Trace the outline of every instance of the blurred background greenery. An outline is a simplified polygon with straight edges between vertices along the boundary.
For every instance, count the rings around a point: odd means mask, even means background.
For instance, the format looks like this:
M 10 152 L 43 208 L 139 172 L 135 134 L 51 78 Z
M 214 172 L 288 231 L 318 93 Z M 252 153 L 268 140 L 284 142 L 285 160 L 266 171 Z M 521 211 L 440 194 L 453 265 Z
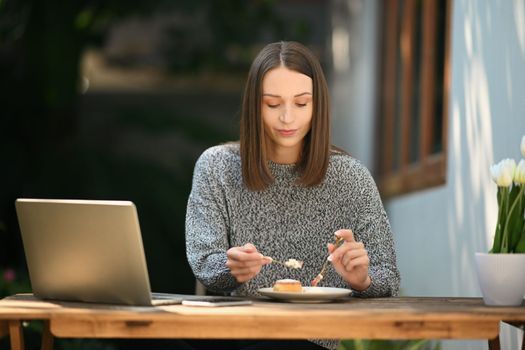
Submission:
M 14 205 L 15 198 L 23 197 L 132 200 L 138 209 L 152 289 L 165 292 L 194 293 L 195 281 L 186 260 L 184 242 L 184 219 L 194 163 L 201 152 L 212 145 L 237 139 L 239 110 L 244 80 L 253 56 L 265 43 L 281 40 L 298 40 L 312 47 L 324 63 L 329 1 L 220 0 L 155 1 L 147 0 L 82 0 L 70 1 L 48 0 L 0 0 L 0 279 L 0 296 L 31 291 Z M 116 347 L 117 342 L 74 342 L 65 340 L 58 343 L 58 347 L 71 348 Z M 27 327 L 27 348 L 38 347 L 38 324 Z M 5 338 L 0 341 L 0 348 L 8 346 Z
M 195 280 L 186 260 L 184 241 L 184 219 L 194 163 L 201 152 L 212 145 L 237 139 L 239 111 L 244 80 L 253 57 L 265 43 L 281 40 L 297 40 L 314 49 L 330 79 L 329 53 L 330 2 L 321 0 L 189 0 L 185 1 L 149 0 L 94 0 L 76 1 L 0 0 L 0 297 L 31 290 L 14 205 L 15 198 L 23 197 L 131 200 L 137 205 L 152 288 L 155 292 L 194 293 Z M 105 349 L 173 348 L 169 340 L 84 340 L 60 339 L 54 344 L 57 349 Z M 438 349 L 440 345 L 426 341 L 384 341 L 348 340 L 341 343 L 340 349 Z M 25 323 L 26 348 L 39 348 L 41 323 Z M 0 350 L 9 348 L 9 338 L 0 339 Z
M 402 340 L 404 341 L 396 340 L 343 340 L 339 346 L 338 350 L 410 350 L 441 350 L 441 345 L 439 342 L 431 341 L 423 339 L 424 340 Z

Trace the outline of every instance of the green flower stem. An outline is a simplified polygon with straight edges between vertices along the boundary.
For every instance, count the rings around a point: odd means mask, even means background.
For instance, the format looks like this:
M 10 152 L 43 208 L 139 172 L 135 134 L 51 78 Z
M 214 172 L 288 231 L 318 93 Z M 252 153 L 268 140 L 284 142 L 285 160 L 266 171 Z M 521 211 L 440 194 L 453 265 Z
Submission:
M 521 206 L 520 203 L 525 190 L 525 186 L 521 186 L 518 194 L 514 200 L 509 210 L 507 211 L 504 229 L 503 238 L 503 242 L 505 246 L 502 250 L 503 253 L 515 252 L 515 247 L 511 239 L 511 233 L 509 233 L 509 227 L 514 230 L 514 226 L 510 227 L 510 219 L 517 220 L 523 220 L 523 213 L 519 210 Z M 520 234 L 522 226 L 520 224 L 519 228 Z M 518 218 L 514 219 L 514 215 L 518 215 Z M 508 208 L 508 202 L 507 205 Z
M 493 249 L 490 251 L 493 253 L 503 253 L 505 237 L 501 237 L 504 233 L 504 228 L 505 218 L 507 215 L 509 188 L 507 187 L 498 187 L 498 205 L 499 209 L 498 218 L 496 226 L 496 231 L 495 235 Z
M 522 228 L 520 239 L 517 244 L 516 246 L 515 253 L 525 253 L 525 223 Z

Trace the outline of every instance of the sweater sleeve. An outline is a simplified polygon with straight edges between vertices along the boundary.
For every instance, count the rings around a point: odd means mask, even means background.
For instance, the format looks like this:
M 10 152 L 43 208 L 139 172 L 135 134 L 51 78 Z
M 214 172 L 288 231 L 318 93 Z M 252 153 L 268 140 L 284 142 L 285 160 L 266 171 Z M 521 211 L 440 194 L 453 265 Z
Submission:
M 218 175 L 221 171 L 220 166 L 214 160 L 218 155 L 211 149 L 204 152 L 195 164 L 191 193 L 188 200 L 186 216 L 186 253 L 190 265 L 196 278 L 210 290 L 217 292 L 230 292 L 239 286 L 226 264 L 227 259 L 226 252 L 229 248 L 228 235 L 228 229 L 229 225 L 225 199 L 220 184 L 220 179 Z
M 360 182 L 357 187 L 357 226 L 353 229 L 357 239 L 364 243 L 370 259 L 369 272 L 371 280 L 371 285 L 365 291 L 359 292 L 354 292 L 354 295 L 360 297 L 380 297 L 395 296 L 399 293 L 400 278 L 400 274 L 397 267 L 393 236 L 386 212 L 385 211 L 376 185 L 372 177 L 369 172 L 364 166 L 360 166 L 362 173 L 356 177 Z

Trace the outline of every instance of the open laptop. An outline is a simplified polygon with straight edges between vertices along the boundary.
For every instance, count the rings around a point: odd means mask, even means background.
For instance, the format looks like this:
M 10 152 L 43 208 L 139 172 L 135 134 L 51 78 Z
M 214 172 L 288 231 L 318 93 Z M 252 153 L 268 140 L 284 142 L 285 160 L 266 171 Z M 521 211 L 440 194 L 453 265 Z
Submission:
M 136 208 L 131 201 L 60 200 L 50 199 L 17 199 L 15 204 L 22 237 L 33 294 L 37 297 L 45 299 L 145 306 L 180 303 L 184 296 L 176 294 L 151 293 L 149 278 Z

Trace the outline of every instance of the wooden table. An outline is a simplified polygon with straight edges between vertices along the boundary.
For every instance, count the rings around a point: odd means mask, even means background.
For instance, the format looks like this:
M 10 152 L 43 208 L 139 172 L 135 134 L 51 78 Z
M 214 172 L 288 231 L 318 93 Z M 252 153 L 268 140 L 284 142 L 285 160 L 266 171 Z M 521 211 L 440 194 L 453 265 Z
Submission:
M 0 321 L 0 338 L 8 334 L 8 327 L 7 322 L 3 321 L 5 322 Z
M 159 338 L 286 339 L 328 338 L 381 339 L 488 339 L 490 349 L 499 349 L 499 332 L 500 320 L 520 327 L 525 325 L 525 305 L 517 307 L 489 307 L 484 305 L 481 298 L 461 298 L 411 297 L 364 299 L 350 298 L 344 302 L 321 304 L 297 304 L 256 300 L 253 305 L 215 308 L 203 308 L 178 305 L 158 307 L 114 307 L 76 303 L 54 303 L 37 301 L 31 296 L 20 295 L 0 300 L 0 329 L 11 334 L 11 349 L 23 349 L 23 339 L 20 325 L 23 320 L 44 320 L 43 349 L 52 349 L 53 337 L 78 338 Z

